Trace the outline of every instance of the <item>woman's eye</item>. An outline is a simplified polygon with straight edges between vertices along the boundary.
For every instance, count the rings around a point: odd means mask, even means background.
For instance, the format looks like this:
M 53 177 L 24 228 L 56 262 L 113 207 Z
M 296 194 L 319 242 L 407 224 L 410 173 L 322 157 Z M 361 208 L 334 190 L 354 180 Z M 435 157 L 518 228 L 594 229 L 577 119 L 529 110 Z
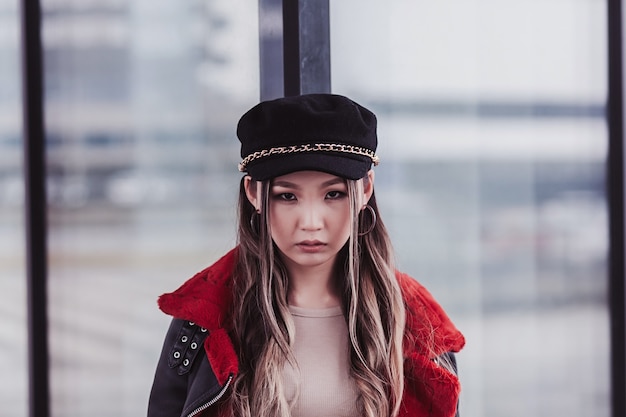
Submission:
M 295 201 L 296 199 L 295 195 L 292 193 L 281 193 L 276 196 L 276 197 L 281 200 L 288 201 Z
M 344 192 L 338 191 L 329 191 L 326 195 L 327 198 L 330 199 L 338 199 L 344 197 L 346 194 Z

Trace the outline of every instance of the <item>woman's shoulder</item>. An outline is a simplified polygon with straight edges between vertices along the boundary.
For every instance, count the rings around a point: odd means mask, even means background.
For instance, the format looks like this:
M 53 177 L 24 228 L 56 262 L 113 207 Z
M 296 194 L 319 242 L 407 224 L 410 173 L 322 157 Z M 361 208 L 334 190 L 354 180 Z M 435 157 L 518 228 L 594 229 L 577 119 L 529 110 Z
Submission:
M 163 312 L 174 317 L 192 321 L 206 328 L 211 329 L 222 327 L 225 314 L 228 310 L 232 301 L 232 295 L 231 280 L 234 267 L 237 260 L 238 249 L 234 248 L 213 264 L 199 272 L 185 282 L 175 291 L 161 295 L 158 300 L 158 305 Z
M 406 309 L 406 323 L 407 331 L 414 335 L 420 340 L 432 340 L 435 347 L 443 353 L 450 351 L 455 352 L 459 351 L 465 344 L 465 340 L 462 334 L 457 328 L 441 305 L 429 291 L 418 281 L 407 274 L 396 270 L 396 274 L 403 296 Z
M 440 305 L 426 287 L 422 285 L 419 281 L 404 272 L 396 271 L 396 277 L 399 283 L 405 301 L 409 306 L 421 308 L 421 307 L 428 308 L 434 312 L 439 313 L 445 313 Z

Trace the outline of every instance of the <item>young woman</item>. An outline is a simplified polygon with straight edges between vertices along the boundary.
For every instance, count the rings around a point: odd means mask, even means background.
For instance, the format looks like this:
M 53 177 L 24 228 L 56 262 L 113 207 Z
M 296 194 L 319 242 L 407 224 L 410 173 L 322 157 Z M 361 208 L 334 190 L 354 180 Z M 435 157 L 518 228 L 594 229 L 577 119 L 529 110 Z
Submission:
M 237 247 L 211 266 L 195 275 L 176 291 L 159 297 L 160 309 L 173 317 L 157 368 L 148 410 L 148 417 L 209 416 L 260 417 L 352 416 L 379 417 L 411 416 L 452 417 L 458 414 L 459 383 L 453 354 L 462 348 L 465 340 L 427 290 L 412 278 L 395 270 L 390 240 L 375 203 L 373 166 L 378 164 L 375 114 L 344 96 L 316 93 L 259 103 L 240 118 L 237 131 L 241 144 L 240 171 L 245 172 L 240 185 Z

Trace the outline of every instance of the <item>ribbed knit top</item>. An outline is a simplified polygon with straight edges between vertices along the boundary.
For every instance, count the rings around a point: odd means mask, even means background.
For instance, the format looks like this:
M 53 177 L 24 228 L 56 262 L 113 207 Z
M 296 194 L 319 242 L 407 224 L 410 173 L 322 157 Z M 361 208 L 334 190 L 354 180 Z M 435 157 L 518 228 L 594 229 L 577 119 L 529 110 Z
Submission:
M 311 309 L 289 306 L 295 325 L 294 355 L 298 364 L 299 372 L 288 364 L 284 372 L 285 391 L 287 400 L 292 403 L 300 386 L 300 393 L 292 409 L 292 417 L 358 417 L 356 405 L 357 390 L 354 381 L 349 374 L 350 352 L 347 325 L 340 306 L 322 309 Z

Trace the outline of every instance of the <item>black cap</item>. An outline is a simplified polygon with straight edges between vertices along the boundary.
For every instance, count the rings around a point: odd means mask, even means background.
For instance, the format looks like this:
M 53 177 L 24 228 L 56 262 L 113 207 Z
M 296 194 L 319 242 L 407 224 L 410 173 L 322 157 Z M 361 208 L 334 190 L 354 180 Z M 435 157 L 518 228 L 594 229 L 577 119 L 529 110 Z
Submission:
M 261 102 L 244 114 L 238 123 L 237 135 L 241 143 L 241 155 L 243 159 L 239 167 L 240 171 L 247 172 L 254 180 L 265 180 L 297 171 L 306 170 L 322 171 L 348 179 L 359 179 L 365 176 L 373 163 L 378 165 L 378 158 L 375 154 L 377 144 L 376 117 L 372 112 L 355 102 L 343 96 L 330 94 L 308 94 Z

